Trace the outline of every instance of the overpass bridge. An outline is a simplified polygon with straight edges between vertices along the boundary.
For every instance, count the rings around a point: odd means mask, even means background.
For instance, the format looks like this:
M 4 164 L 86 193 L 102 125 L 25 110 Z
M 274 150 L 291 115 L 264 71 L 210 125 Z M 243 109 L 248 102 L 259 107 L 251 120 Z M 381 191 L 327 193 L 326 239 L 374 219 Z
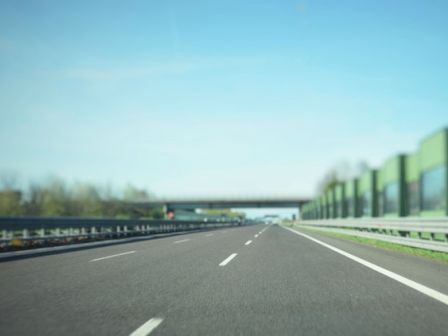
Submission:
M 144 208 L 153 208 L 162 207 L 168 211 L 183 210 L 208 209 L 248 208 L 299 208 L 311 199 L 304 197 L 254 197 L 246 198 L 230 197 L 228 198 L 162 198 L 147 202 L 136 202 L 131 204 L 134 206 L 138 206 Z

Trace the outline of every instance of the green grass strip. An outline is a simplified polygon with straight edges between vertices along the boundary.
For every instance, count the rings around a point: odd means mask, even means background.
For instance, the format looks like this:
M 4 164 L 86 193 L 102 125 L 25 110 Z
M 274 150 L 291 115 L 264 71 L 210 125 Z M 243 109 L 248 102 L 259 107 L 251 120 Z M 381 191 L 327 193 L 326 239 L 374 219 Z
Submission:
M 332 237 L 340 238 L 384 249 L 386 250 L 395 251 L 412 255 L 427 258 L 434 260 L 446 262 L 448 263 L 448 253 L 430 250 L 409 246 L 402 245 L 394 243 L 374 239 L 355 236 L 349 234 L 345 234 L 326 231 L 317 230 L 313 230 L 312 228 L 300 226 L 294 226 L 302 229 L 312 231 L 312 232 Z

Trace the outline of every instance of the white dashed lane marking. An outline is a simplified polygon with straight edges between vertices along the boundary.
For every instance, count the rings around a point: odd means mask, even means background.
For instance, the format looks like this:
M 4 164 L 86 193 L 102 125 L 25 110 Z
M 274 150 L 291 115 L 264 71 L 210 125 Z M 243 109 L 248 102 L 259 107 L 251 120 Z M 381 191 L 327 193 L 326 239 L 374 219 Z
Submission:
M 88 262 L 94 262 L 99 261 L 116 257 L 126 255 L 135 253 L 137 251 L 127 251 L 129 252 L 118 253 L 120 254 L 111 255 L 94 259 L 93 259 Z
M 233 259 L 237 256 L 237 253 L 234 253 L 232 254 L 227 258 L 220 263 L 219 266 L 225 266 Z

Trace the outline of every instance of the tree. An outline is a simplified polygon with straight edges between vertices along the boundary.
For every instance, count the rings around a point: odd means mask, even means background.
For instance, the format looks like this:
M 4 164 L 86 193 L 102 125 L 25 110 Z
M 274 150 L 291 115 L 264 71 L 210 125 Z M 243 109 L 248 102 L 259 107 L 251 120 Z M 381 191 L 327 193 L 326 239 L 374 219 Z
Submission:
M 49 179 L 47 186 L 44 187 L 43 198 L 42 202 L 41 215 L 48 216 L 65 216 L 70 214 L 69 209 L 70 197 L 66 186 L 63 180 L 56 177 L 53 177 Z
M 364 161 L 361 161 L 353 165 L 346 161 L 341 161 L 329 169 L 322 180 L 318 183 L 318 191 L 323 194 L 338 184 L 345 181 L 349 180 L 358 176 L 367 169 L 369 168 L 368 164 Z
M 324 177 L 318 186 L 319 192 L 324 193 L 336 186 L 337 184 L 341 182 L 336 171 L 332 168 Z
M 128 184 L 123 192 L 123 199 L 128 202 L 136 202 L 134 203 L 143 202 L 148 202 L 149 200 L 149 195 L 147 191 L 143 189 L 139 189 L 130 184 Z
M 128 185 L 123 192 L 122 199 L 114 194 L 110 185 L 100 188 L 94 185 L 82 182 L 78 182 L 73 185 L 67 185 L 65 181 L 56 177 L 51 177 L 42 183 L 31 183 L 25 193 L 17 189 L 18 175 L 12 172 L 4 172 L 0 177 L 0 216 L 17 216 L 21 215 L 36 216 L 75 216 L 121 218 L 152 218 L 159 219 L 164 218 L 165 214 L 162 208 L 150 209 L 146 205 L 153 196 L 143 189 Z
M 102 216 L 102 200 L 96 187 L 92 185 L 85 183 L 77 183 L 73 189 L 71 195 L 70 206 L 71 204 L 70 214 L 78 216 Z
M 17 216 L 23 214 L 22 201 L 22 193 L 17 187 L 19 177 L 17 173 L 13 171 L 5 170 L 1 172 L 0 179 L 0 185 L 2 190 L 0 192 L 0 215 L 7 216 Z
M 0 215 L 5 216 L 18 216 L 23 214 L 22 201 L 22 194 L 20 191 L 12 190 L 4 190 L 0 192 Z
M 26 200 L 24 204 L 24 211 L 26 215 L 34 216 L 38 216 L 42 214 L 42 210 L 45 196 L 45 191 L 42 186 L 35 183 L 29 185 L 28 191 L 26 194 Z
M 238 212 L 231 209 L 203 209 L 200 211 L 204 214 L 212 216 L 219 216 L 233 218 L 245 218 L 246 214 L 243 212 Z

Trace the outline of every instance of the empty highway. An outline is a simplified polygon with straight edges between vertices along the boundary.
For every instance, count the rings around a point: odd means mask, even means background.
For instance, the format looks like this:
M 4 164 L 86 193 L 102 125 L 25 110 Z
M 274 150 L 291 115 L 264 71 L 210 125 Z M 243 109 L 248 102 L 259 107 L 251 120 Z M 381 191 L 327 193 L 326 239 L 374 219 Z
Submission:
M 448 264 L 383 250 L 309 232 L 302 235 L 276 225 L 257 225 L 193 233 L 94 248 L 0 263 L 0 335 L 272 335 L 443 335 L 448 329 Z

